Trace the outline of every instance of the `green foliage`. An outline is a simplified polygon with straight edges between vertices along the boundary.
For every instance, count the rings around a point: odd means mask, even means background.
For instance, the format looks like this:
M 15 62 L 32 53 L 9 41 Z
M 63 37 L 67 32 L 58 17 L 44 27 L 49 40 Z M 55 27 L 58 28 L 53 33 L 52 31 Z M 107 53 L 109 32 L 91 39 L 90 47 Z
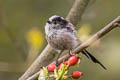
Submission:
M 43 67 L 43 69 L 40 69 L 40 74 L 38 80 L 49 80 L 47 68 Z
M 66 80 L 67 78 L 67 76 L 66 75 L 68 71 L 67 70 L 67 66 L 64 64 L 62 64 L 60 70 L 59 68 L 58 73 L 55 69 L 54 73 L 56 80 Z
M 64 64 L 62 64 L 61 68 L 58 70 L 55 69 L 53 74 L 48 74 L 47 68 L 43 67 L 44 68 L 40 69 L 40 74 L 38 80 L 49 80 L 51 78 L 55 78 L 57 80 L 66 80 L 68 78 L 67 73 L 68 72 L 67 69 L 68 67 Z

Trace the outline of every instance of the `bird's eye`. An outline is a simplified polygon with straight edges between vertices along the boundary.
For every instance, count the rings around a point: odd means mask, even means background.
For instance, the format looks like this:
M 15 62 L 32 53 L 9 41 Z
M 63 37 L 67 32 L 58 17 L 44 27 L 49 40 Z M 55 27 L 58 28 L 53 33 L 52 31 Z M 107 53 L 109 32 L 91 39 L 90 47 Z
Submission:
M 70 31 L 70 27 L 66 27 L 68 31 L 69 29 Z
M 60 22 L 60 20 L 58 16 L 56 19 L 55 17 L 52 21 L 53 24 L 56 24 Z
M 55 19 L 53 22 L 55 25 L 57 23 Z

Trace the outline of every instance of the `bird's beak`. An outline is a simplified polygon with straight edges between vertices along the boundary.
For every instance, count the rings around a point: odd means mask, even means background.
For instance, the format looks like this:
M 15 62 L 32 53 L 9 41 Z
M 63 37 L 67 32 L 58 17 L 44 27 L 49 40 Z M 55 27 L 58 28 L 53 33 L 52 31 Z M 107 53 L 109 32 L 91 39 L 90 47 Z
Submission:
M 52 22 L 48 20 L 47 23 L 51 24 Z

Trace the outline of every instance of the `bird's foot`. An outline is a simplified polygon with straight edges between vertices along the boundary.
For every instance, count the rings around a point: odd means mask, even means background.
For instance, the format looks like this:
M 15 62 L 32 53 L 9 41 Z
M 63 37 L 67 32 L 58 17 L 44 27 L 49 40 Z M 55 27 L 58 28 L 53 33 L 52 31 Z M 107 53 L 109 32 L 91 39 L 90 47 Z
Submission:
M 56 59 L 56 66 L 59 66 L 58 61 L 58 59 Z
M 71 50 L 69 50 L 69 56 L 72 56 L 73 54 Z

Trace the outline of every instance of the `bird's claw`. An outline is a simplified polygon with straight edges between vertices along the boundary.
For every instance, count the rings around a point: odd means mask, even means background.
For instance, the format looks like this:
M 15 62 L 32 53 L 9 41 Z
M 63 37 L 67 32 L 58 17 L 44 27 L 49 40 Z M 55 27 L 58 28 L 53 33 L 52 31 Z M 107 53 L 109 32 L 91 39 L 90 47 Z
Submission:
M 72 56 L 73 54 L 71 50 L 69 50 L 69 55 Z

